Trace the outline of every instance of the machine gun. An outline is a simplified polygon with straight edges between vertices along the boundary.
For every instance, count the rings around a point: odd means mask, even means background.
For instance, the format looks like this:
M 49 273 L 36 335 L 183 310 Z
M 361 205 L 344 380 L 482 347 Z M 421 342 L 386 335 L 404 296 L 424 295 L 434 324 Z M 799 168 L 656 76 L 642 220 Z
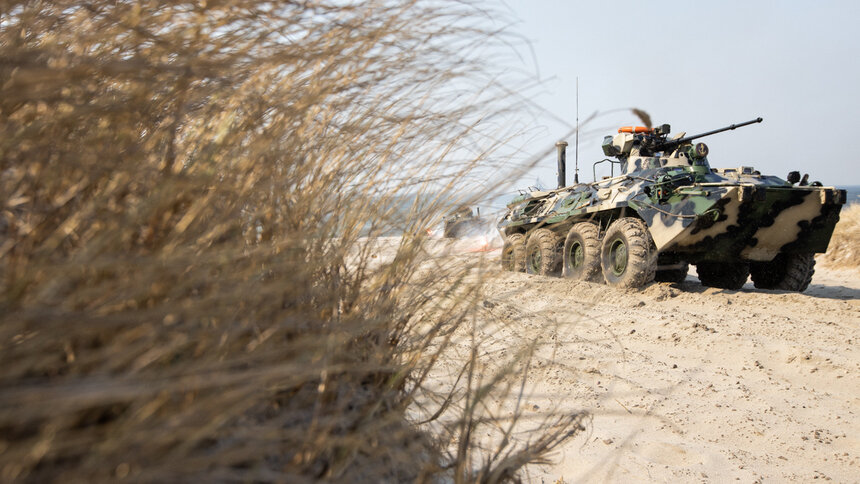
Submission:
M 706 132 L 673 140 L 667 140 L 666 137 L 670 130 L 670 126 L 665 124 L 650 131 L 651 136 L 645 135 L 640 142 L 640 154 L 652 154 L 658 152 L 670 152 L 683 145 L 696 139 L 731 130 L 753 124 L 762 122 L 763 118 L 759 117 L 755 119 Z M 697 157 L 703 157 L 707 155 L 707 146 L 698 143 L 695 149 Z

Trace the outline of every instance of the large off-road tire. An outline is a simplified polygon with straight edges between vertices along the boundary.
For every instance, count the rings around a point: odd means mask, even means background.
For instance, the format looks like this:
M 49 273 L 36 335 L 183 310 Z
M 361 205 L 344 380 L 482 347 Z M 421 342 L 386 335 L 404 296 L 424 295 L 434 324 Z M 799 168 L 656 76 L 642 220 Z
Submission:
M 674 269 L 657 270 L 655 276 L 655 281 L 660 282 L 680 283 L 684 281 L 689 271 L 689 263 L 682 263 L 683 267 Z
M 564 277 L 579 280 L 597 282 L 602 281 L 600 261 L 600 237 L 599 228 L 596 224 L 588 222 L 574 224 L 568 232 L 564 243 L 562 260 Z
M 813 253 L 780 253 L 771 262 L 754 262 L 750 264 L 750 275 L 756 288 L 767 289 L 773 289 L 802 292 L 807 289 L 814 273 L 815 260 Z
M 505 240 L 502 250 L 501 259 L 501 264 L 503 269 L 508 271 L 525 272 L 525 263 L 526 259 L 525 254 L 525 235 L 520 233 L 509 235 Z
M 563 240 L 548 228 L 541 228 L 533 232 L 529 237 L 526 243 L 526 273 L 535 274 L 557 276 L 561 274 L 561 254 L 563 246 Z
M 697 273 L 699 279 L 702 284 L 706 286 L 734 290 L 738 290 L 745 284 L 750 273 L 749 265 L 744 262 L 702 262 L 696 265 Z
M 655 276 L 657 261 L 656 248 L 645 223 L 639 219 L 631 217 L 625 217 L 617 220 L 610 225 L 605 233 L 601 246 L 601 265 L 603 277 L 607 284 L 618 287 L 641 287 L 653 281 Z

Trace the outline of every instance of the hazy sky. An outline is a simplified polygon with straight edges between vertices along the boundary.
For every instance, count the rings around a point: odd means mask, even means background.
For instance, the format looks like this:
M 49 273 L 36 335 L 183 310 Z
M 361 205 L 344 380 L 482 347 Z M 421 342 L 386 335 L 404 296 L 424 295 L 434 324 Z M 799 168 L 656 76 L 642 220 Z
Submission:
M 860 35 L 856 32 L 860 16 L 860 1 L 600 1 L 504 0 L 514 17 L 519 19 L 512 29 L 531 42 L 534 57 L 525 48 L 521 67 L 539 75 L 545 82 L 531 99 L 572 125 L 575 119 L 575 82 L 579 76 L 580 119 L 592 112 L 637 106 L 650 113 L 654 124 L 670 123 L 674 132 L 698 133 L 761 116 L 765 122 L 703 139 L 710 148 L 709 162 L 716 167 L 752 166 L 764 173 L 785 177 L 789 170 L 798 170 L 827 185 L 860 185 L 860 156 L 855 138 L 860 127 Z M 591 181 L 591 163 L 603 157 L 599 143 L 606 131 L 580 139 L 580 180 Z M 551 144 L 569 128 L 548 115 L 540 121 L 546 127 L 535 143 L 541 147 Z M 550 157 L 525 178 L 530 184 L 537 177 L 550 189 L 555 183 L 555 157 Z M 629 112 L 606 115 L 590 127 L 640 124 Z

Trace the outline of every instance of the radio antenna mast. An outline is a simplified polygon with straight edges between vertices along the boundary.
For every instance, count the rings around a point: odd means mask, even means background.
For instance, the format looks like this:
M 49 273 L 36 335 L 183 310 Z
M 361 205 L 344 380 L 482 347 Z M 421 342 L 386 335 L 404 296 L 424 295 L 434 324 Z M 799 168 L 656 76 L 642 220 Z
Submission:
M 579 184 L 578 175 L 578 146 L 579 124 L 579 113 L 578 106 L 579 108 L 578 99 L 578 75 L 576 81 L 576 126 L 575 149 L 575 171 L 574 182 Z

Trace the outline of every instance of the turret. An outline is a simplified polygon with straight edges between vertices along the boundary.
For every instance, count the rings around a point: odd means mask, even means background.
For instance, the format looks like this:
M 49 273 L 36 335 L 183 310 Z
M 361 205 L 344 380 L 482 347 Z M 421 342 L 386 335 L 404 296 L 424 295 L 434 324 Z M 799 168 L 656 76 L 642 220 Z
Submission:
M 629 158 L 645 158 L 660 157 L 657 163 L 661 166 L 672 165 L 703 166 L 707 167 L 706 157 L 709 151 L 707 146 L 703 143 L 690 143 L 695 139 L 761 122 L 762 117 L 749 121 L 686 137 L 684 131 L 671 139 L 667 139 L 671 129 L 670 125 L 664 124 L 655 128 L 639 127 L 620 127 L 616 136 L 605 136 L 602 146 L 605 155 L 616 158 L 622 162 L 624 172 L 645 168 L 639 164 L 635 166 L 628 163 Z

